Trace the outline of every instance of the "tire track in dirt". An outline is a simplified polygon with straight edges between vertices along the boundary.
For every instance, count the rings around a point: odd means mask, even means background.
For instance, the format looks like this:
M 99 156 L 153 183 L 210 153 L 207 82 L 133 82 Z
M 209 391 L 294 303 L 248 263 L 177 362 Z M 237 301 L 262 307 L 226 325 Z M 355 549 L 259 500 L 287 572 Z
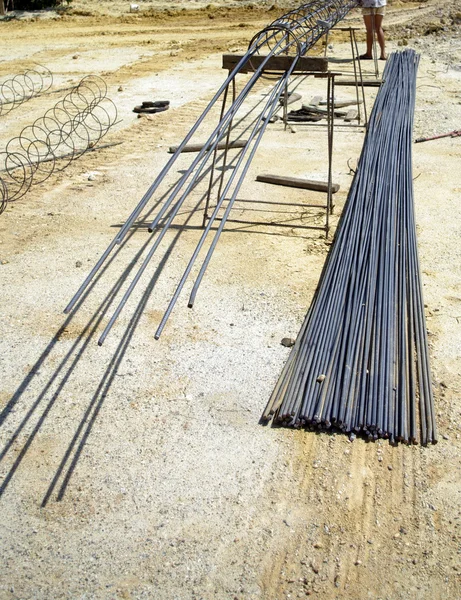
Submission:
M 295 444 L 298 448 L 298 458 L 293 460 L 289 493 L 283 474 L 279 474 L 278 497 L 283 504 L 283 512 L 291 516 L 284 528 L 280 526 L 276 540 L 264 562 L 263 590 L 265 598 L 276 599 L 304 594 L 317 596 L 323 599 L 372 597 L 409 598 L 442 598 L 444 593 L 454 593 L 456 581 L 447 579 L 447 563 L 451 563 L 449 548 L 442 548 L 436 532 L 443 532 L 445 526 L 438 510 L 433 509 L 424 498 L 426 468 L 421 460 L 427 450 L 419 447 L 389 446 L 386 442 L 368 443 L 358 440 L 351 445 L 340 435 L 334 443 L 312 433 L 298 432 Z M 434 557 L 443 555 L 447 558 L 441 563 Z

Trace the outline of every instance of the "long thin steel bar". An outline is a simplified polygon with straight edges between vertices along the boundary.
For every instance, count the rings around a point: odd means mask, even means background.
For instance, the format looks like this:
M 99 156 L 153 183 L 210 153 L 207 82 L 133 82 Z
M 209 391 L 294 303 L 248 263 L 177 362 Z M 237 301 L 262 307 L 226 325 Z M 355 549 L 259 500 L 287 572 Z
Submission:
M 287 83 L 292 72 L 296 65 L 297 59 L 296 57 L 290 68 L 279 83 L 274 89 L 264 111 L 260 117 L 258 125 L 261 125 L 260 131 L 238 182 L 231 196 L 228 200 L 228 204 L 207 254 L 193 287 L 189 300 L 188 305 L 191 309 L 195 301 L 195 297 L 204 274 L 207 268 L 214 250 L 218 242 L 236 198 L 246 175 L 249 167 L 264 133 L 270 118 L 278 106 L 278 102 L 282 94 L 285 93 Z M 230 186 L 231 180 L 229 180 L 229 184 L 222 193 L 220 199 L 210 222 L 214 221 L 218 214 L 219 209 L 225 200 Z M 253 138 L 257 132 L 255 127 Z M 161 333 L 160 327 L 158 333 Z M 242 160 L 244 155 L 242 152 Z
M 70 312 L 116 245 L 122 242 L 127 232 L 139 216 L 172 167 L 184 147 L 192 137 L 235 76 L 239 73 L 242 66 L 255 54 L 260 52 L 263 48 L 270 48 L 269 56 L 290 52 L 297 56 L 304 54 L 326 31 L 346 15 L 349 10 L 357 5 L 357 0 L 332 0 L 326 1 L 316 0 L 288 13 L 275 21 L 254 38 L 250 43 L 248 51 L 229 75 L 204 111 L 171 158 L 136 206 L 121 229 L 97 262 L 65 309 L 66 313 Z M 212 154 L 215 145 L 222 138 L 219 133 L 229 126 L 234 116 L 264 70 L 264 62 L 253 75 L 210 137 L 211 144 L 206 144 L 185 174 L 151 225 L 150 230 L 155 230 L 173 202 L 177 194 L 205 155 L 207 150 Z M 193 189 L 197 180 L 196 174 L 187 188 L 188 193 Z
M 281 79 L 272 91 L 270 98 L 266 106 L 267 113 L 263 112 L 249 138 L 250 143 L 256 137 L 253 147 L 230 199 L 210 247 L 193 288 L 189 305 L 191 307 L 193 303 L 196 292 L 216 246 L 236 197 L 246 175 L 249 167 L 266 128 L 270 118 L 278 104 L 278 100 L 283 92 L 283 86 L 286 79 Z M 165 325 L 191 271 L 197 257 L 214 222 L 231 186 L 237 174 L 239 166 L 242 164 L 245 157 L 245 151 L 241 155 L 235 169 L 226 185 L 195 250 L 183 275 L 171 299 L 167 309 L 161 321 L 155 334 L 155 338 L 159 339 Z M 288 78 L 296 63 L 295 59 L 290 70 L 286 76 Z M 246 151 L 251 146 L 247 146 Z
M 185 193 L 176 204 L 175 207 L 143 262 L 139 270 L 124 295 L 121 301 L 99 339 L 98 344 L 102 345 L 114 323 L 142 275 L 163 238 L 177 214 L 185 199 L 190 190 L 186 189 Z M 243 152 L 240 157 L 237 165 L 231 177 L 231 181 L 227 185 L 223 192 L 221 202 L 214 212 L 208 223 L 197 247 L 193 254 L 186 271 L 187 275 L 183 275 L 180 285 L 180 290 L 177 289 L 170 303 L 168 311 L 168 316 L 164 316 L 162 329 L 172 309 L 196 258 L 214 221 L 216 215 L 232 182 L 232 178 L 236 175 L 238 167 L 241 163 L 245 154 Z M 258 120 L 252 133 L 249 138 L 249 144 L 252 141 L 260 121 Z M 268 105 L 272 105 L 275 93 L 273 90 Z M 201 168 L 206 164 L 203 162 Z M 275 92 L 278 89 L 274 88 Z
M 102 345 L 117 318 L 139 281 L 147 266 L 164 237 L 187 197 L 194 187 L 199 176 L 206 164 L 206 158 L 199 167 L 195 175 L 180 198 L 176 203 L 161 231 L 147 255 L 135 277 L 132 281 L 99 339 L 98 344 Z M 177 186 L 150 226 L 149 230 L 154 231 L 159 224 L 166 211 L 171 205 L 172 201 L 175 197 L 179 188 Z M 212 144 L 209 139 L 206 145 L 211 153 L 221 138 L 218 136 Z M 214 220 L 214 216 L 210 221 L 205 230 L 206 235 L 208 233 Z M 231 177 L 232 180 L 237 173 L 237 169 L 241 162 L 240 159 Z M 253 137 L 250 137 L 242 155 L 243 157 L 245 151 L 251 143 Z M 224 201 L 224 196 L 229 187 L 226 187 L 223 197 Z M 177 293 L 174 298 L 173 305 L 177 298 Z M 233 119 L 233 114 L 229 117 Z M 198 253 L 197 249 L 194 256 Z M 223 135 L 223 129 L 220 134 Z M 169 310 L 171 313 L 172 306 Z M 200 247 L 203 243 L 202 240 Z M 271 99 L 274 93 L 273 91 Z
M 239 71 L 245 62 L 246 58 L 244 56 L 216 93 L 215 95 L 184 139 L 178 147 L 158 176 L 148 189 L 128 218 L 124 225 L 114 238 L 83 282 L 67 306 L 64 311 L 66 314 L 70 312 L 76 304 L 81 296 L 114 248 L 114 247 L 122 242 L 126 234 L 147 204 L 164 179 L 171 169 L 184 148 L 193 136 L 226 88 L 231 80 Z M 193 163 L 193 169 L 206 152 L 206 144 Z M 216 136 L 220 128 L 219 123 L 214 133 Z M 257 44 L 253 50 L 257 51 Z M 217 141 L 223 139 L 218 136 Z M 185 181 L 185 177 L 180 181 Z
M 376 99 L 359 165 L 319 287 L 290 357 L 262 418 L 267 421 L 273 414 L 275 421 L 293 426 L 335 427 L 346 432 L 360 432 L 372 439 L 387 437 L 393 442 L 415 443 L 417 437 L 416 408 L 419 401 L 420 440 L 424 444 L 437 441 L 434 406 L 431 386 L 426 329 L 416 240 L 411 169 L 411 145 L 418 59 L 413 50 L 392 55 L 385 69 L 385 82 Z

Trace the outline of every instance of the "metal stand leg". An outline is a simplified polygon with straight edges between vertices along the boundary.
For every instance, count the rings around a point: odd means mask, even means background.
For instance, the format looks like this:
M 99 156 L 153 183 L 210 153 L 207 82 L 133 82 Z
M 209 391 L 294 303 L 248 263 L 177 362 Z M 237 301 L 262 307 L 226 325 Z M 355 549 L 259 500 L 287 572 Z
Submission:
M 361 114 L 359 92 L 359 83 L 357 75 L 357 63 L 361 63 L 357 55 L 357 58 L 355 54 L 354 41 L 354 31 L 351 27 L 349 30 L 350 36 L 350 40 L 352 57 L 354 72 L 354 76 L 356 95 L 357 106 L 358 116 L 358 123 L 361 124 Z
M 288 121 L 287 117 L 288 111 L 288 80 L 285 84 L 284 92 L 283 97 L 283 117 L 284 127 L 285 131 L 287 129 Z
M 229 125 L 226 138 L 226 144 L 223 155 L 223 161 L 219 187 L 217 196 L 218 200 L 221 196 L 224 180 L 225 175 L 225 171 L 227 164 L 227 160 L 230 138 L 231 132 L 232 130 L 233 118 L 232 118 Z M 232 103 L 235 103 L 236 97 L 236 89 L 235 78 L 233 78 L 232 83 Z
M 329 218 L 333 211 L 334 207 L 332 199 L 332 166 L 333 144 L 334 118 L 334 90 L 335 74 L 328 74 L 327 81 L 327 118 L 328 140 L 328 184 L 327 199 L 326 222 L 325 228 L 326 234 L 327 240 L 329 236 Z
M 376 9 L 371 9 L 372 11 L 372 24 L 373 46 L 373 56 L 375 71 L 375 78 L 378 79 L 379 77 L 379 70 L 377 54 L 376 39 L 376 28 L 375 19 Z
M 217 145 L 214 150 L 212 163 L 210 172 L 210 176 L 202 222 L 202 228 L 205 228 L 208 217 L 208 211 L 211 198 L 211 195 L 214 184 L 214 175 L 218 151 Z M 232 125 L 232 119 L 228 127 L 226 138 L 226 146 L 224 151 L 222 171 L 220 177 L 220 182 L 218 194 L 218 198 L 220 197 L 223 184 L 224 175 L 227 159 L 227 155 Z M 224 92 L 222 106 L 221 108 L 220 121 L 222 120 L 225 110 L 227 99 L 229 86 L 227 86 Z M 235 102 L 236 91 L 235 84 L 235 76 L 232 80 L 232 102 Z
M 359 73 L 359 78 L 362 95 L 363 104 L 364 110 L 364 125 L 367 126 L 368 122 L 366 103 L 365 89 L 363 83 L 363 76 L 361 63 L 358 58 L 359 52 L 357 41 L 354 29 L 351 32 L 355 50 L 355 54 L 357 58 L 357 65 Z

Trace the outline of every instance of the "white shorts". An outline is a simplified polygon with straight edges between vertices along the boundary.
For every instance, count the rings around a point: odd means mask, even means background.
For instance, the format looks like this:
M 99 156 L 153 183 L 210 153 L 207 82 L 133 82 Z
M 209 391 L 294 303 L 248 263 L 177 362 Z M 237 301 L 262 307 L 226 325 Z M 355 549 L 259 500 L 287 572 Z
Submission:
M 386 7 L 384 5 L 383 7 L 373 8 L 362 8 L 362 15 L 365 16 L 369 16 L 375 14 L 379 15 L 384 16 L 386 11 L 385 12 Z

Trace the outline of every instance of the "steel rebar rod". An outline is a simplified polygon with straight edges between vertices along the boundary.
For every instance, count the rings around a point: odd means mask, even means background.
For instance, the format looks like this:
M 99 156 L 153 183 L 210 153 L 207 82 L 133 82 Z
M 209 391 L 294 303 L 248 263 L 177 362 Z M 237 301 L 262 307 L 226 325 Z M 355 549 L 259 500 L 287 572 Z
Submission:
M 268 54 L 246 83 L 241 91 L 220 119 L 207 141 L 178 182 L 154 218 L 149 228 L 150 233 L 155 233 L 161 228 L 139 271 L 125 293 L 119 306 L 107 326 L 100 339 L 102 343 L 159 245 L 182 205 L 197 186 L 204 168 L 208 161 L 212 161 L 217 146 L 222 139 L 228 137 L 237 114 L 263 73 L 265 65 L 271 57 L 282 53 L 292 55 L 292 65 L 330 28 L 346 15 L 349 10 L 357 5 L 356 0 L 316 0 L 306 4 L 276 20 L 251 40 L 248 51 L 229 75 L 153 183 L 141 199 L 120 230 L 104 252 L 65 309 L 66 313 L 70 312 L 116 245 L 122 243 L 127 233 L 170 171 L 182 150 L 203 123 L 216 103 L 221 98 L 243 66 L 253 56 L 269 49 Z M 265 129 L 264 123 L 257 138 L 254 149 L 250 150 L 254 135 L 242 150 L 242 156 L 250 155 L 249 163 L 239 159 L 235 168 L 226 185 L 221 181 L 218 197 L 223 201 L 230 184 L 239 175 L 237 189 L 241 186 L 248 170 L 248 166 Z M 264 113 L 271 114 L 280 95 L 277 91 L 272 97 L 275 101 L 261 113 L 259 121 Z M 200 281 L 217 243 L 212 243 L 198 281 Z M 233 199 L 229 204 L 225 213 L 224 226 L 236 195 L 236 191 Z M 211 225 L 200 243 L 201 248 Z M 177 294 L 173 294 L 172 307 L 177 298 Z M 289 81 L 282 78 L 276 85 L 277 90 L 281 80 Z M 222 226 L 215 240 L 219 239 Z M 193 255 L 193 262 L 200 248 Z M 287 69 L 290 74 L 294 67 Z M 239 167 L 243 172 L 238 175 Z
M 417 72 L 419 58 L 412 50 L 392 54 L 385 68 L 384 83 L 376 98 L 358 167 L 320 283 L 295 345 L 262 418 L 290 426 L 334 427 L 345 432 L 361 433 L 370 439 L 387 438 L 392 442 L 414 443 L 418 437 L 417 426 L 419 422 L 421 444 L 437 441 L 421 280 L 416 239 L 411 161 L 412 134 Z

